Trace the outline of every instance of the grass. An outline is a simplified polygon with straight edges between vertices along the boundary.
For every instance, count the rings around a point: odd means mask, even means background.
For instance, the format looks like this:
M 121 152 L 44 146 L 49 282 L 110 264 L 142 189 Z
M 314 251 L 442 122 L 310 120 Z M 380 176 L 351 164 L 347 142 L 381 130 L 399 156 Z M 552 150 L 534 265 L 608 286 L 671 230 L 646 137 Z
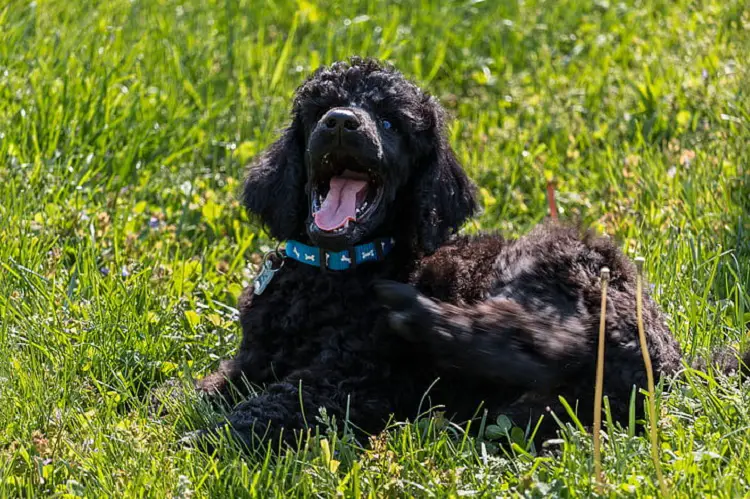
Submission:
M 150 391 L 168 379 L 204 375 L 235 350 L 239 333 L 235 304 L 263 250 L 276 244 L 246 220 L 236 196 L 244 165 L 273 138 L 286 119 L 294 87 L 316 66 L 359 53 L 388 59 L 442 100 L 455 118 L 451 138 L 458 155 L 480 187 L 485 211 L 467 230 L 497 229 L 510 236 L 524 233 L 546 215 L 546 179 L 555 179 L 560 217 L 580 220 L 618 238 L 629 255 L 643 254 L 654 291 L 689 359 L 717 345 L 746 345 L 750 317 L 750 11 L 742 0 L 654 2 L 365 0 L 343 2 L 219 0 L 4 1 L 0 8 L 0 413 L 0 496 L 347 496 L 594 496 L 591 436 L 568 426 L 558 454 L 552 457 L 475 439 L 438 417 L 399 423 L 371 442 L 343 441 L 324 431 L 295 450 L 244 457 L 230 449 L 221 460 L 174 445 L 181 432 L 219 418 L 182 387 L 183 408 L 160 418 L 149 413 Z M 688 371 L 659 402 L 662 469 L 674 496 L 738 497 L 750 493 L 750 391 L 738 378 Z M 607 495 L 658 496 L 648 439 L 605 423 L 603 459 Z

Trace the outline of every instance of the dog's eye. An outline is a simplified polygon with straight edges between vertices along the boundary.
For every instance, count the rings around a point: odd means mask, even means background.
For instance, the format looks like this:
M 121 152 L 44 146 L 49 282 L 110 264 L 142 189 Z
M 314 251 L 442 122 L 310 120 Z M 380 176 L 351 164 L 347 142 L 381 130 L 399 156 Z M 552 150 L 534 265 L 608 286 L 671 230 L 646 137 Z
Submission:
M 389 120 L 385 119 L 384 119 L 380 121 L 382 126 L 385 130 L 389 130 L 393 128 L 393 126 L 392 124 Z

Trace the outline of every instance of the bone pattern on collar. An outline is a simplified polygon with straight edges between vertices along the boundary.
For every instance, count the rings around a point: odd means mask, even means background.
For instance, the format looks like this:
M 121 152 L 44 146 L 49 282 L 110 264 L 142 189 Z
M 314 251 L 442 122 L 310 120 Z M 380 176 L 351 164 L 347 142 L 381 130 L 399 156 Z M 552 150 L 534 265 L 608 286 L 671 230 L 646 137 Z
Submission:
M 349 250 L 334 252 L 323 250 L 317 247 L 304 244 L 294 240 L 288 240 L 285 249 L 286 257 L 308 265 L 319 267 L 321 266 L 320 258 L 323 253 L 326 258 L 325 268 L 329 270 L 335 270 L 339 271 L 353 268 L 362 263 L 380 261 L 391 251 L 395 243 L 394 238 L 380 238 L 371 242 L 354 246 Z M 354 261 L 351 260 L 354 255 Z

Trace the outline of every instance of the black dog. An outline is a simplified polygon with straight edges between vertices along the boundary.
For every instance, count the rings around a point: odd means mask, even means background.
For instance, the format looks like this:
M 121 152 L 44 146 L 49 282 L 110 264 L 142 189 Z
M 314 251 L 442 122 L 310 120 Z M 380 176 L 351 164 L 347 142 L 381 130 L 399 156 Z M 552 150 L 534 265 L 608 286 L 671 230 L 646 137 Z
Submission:
M 246 382 L 267 386 L 264 392 L 237 405 L 228 419 L 229 431 L 246 444 L 255 436 L 292 438 L 293 432 L 313 423 L 319 407 L 369 432 L 379 432 L 390 417 L 413 418 L 427 390 L 432 404 L 443 404 L 448 415 L 462 421 L 472 418 L 483 403 L 492 416 L 506 414 L 522 427 L 550 410 L 566 417 L 558 396 L 563 396 L 586 425 L 591 422 L 600 301 L 600 268 L 609 267 L 605 389 L 615 419 L 626 420 L 633 387 L 645 387 L 646 380 L 637 335 L 634 265 L 610 241 L 554 225 L 543 225 L 521 240 L 507 241 L 498 236 L 451 237 L 476 210 L 474 189 L 455 157 L 445 136 L 445 113 L 439 104 L 394 70 L 371 60 L 356 59 L 319 70 L 297 90 L 290 127 L 252 166 L 244 188 L 244 202 L 249 212 L 259 218 L 274 238 L 288 241 L 283 263 L 272 258 L 269 262 L 280 270 L 263 275 L 256 290 L 246 289 L 240 304 L 243 339 L 237 355 L 197 384 L 206 393 L 230 397 L 230 385 L 241 388 Z M 653 300 L 644 297 L 644 321 L 656 377 L 675 372 L 681 365 L 681 351 Z M 553 436 L 556 426 L 548 416 L 537 437 Z M 209 436 L 222 427 L 200 433 Z

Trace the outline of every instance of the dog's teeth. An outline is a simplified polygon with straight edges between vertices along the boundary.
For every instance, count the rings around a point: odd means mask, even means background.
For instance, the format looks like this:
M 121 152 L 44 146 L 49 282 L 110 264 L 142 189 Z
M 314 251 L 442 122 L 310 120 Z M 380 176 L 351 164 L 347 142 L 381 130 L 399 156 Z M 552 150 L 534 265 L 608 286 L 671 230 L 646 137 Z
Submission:
M 369 203 L 365 201 L 356 209 L 356 214 L 359 215 L 363 213 L 367 208 L 369 205 Z

